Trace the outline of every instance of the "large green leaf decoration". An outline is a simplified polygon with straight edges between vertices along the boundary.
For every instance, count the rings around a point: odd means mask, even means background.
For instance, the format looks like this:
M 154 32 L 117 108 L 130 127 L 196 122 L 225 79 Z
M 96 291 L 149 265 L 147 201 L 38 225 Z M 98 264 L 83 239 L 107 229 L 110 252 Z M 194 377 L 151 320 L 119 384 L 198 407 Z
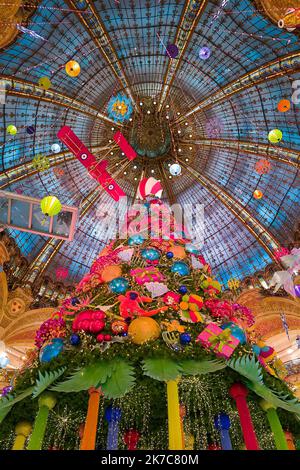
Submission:
M 7 396 L 9 397 L 3 397 L 0 401 L 0 424 L 6 416 L 10 411 L 13 406 L 20 401 L 32 394 L 33 390 L 34 387 L 30 387 L 18 395 L 14 398 Z
M 67 367 L 63 367 L 55 371 L 49 372 L 45 372 L 44 375 L 39 371 L 39 375 L 34 388 L 33 393 L 33 398 L 35 398 L 39 395 L 45 390 L 54 382 L 65 372 L 66 368 Z
M 107 379 L 105 383 L 103 383 L 101 387 L 102 391 L 107 398 L 118 398 L 123 396 L 132 388 L 135 383 L 134 372 L 134 368 L 130 364 L 123 360 L 116 360 L 113 364 L 113 370 L 111 375 Z
M 297 416 L 300 416 L 300 402 L 295 398 L 291 398 L 287 395 L 285 395 L 281 392 L 276 392 L 269 389 L 269 388 L 262 384 L 249 382 L 247 386 L 259 396 L 263 398 L 270 403 L 276 407 L 282 408 L 290 412 L 297 414 Z
M 156 380 L 165 381 L 174 380 L 180 376 L 182 372 L 180 364 L 168 358 L 150 358 L 144 360 L 142 366 L 144 374 Z
M 198 375 L 210 373 L 223 369 L 228 366 L 225 362 L 221 360 L 204 360 L 200 361 L 194 360 L 184 360 L 180 362 L 181 371 L 183 375 Z
M 262 370 L 260 364 L 256 360 L 254 356 L 251 358 L 248 356 L 243 356 L 237 359 L 233 359 L 229 361 L 227 361 L 227 365 L 241 375 L 245 377 L 252 382 L 257 383 L 263 383 L 263 379 Z
M 98 387 L 105 382 L 111 375 L 113 371 L 112 362 L 108 361 L 100 361 L 91 364 L 75 371 L 69 379 L 56 385 L 49 388 L 54 391 L 61 392 L 71 393 L 72 392 L 79 392 L 83 390 L 87 390 L 92 387 Z

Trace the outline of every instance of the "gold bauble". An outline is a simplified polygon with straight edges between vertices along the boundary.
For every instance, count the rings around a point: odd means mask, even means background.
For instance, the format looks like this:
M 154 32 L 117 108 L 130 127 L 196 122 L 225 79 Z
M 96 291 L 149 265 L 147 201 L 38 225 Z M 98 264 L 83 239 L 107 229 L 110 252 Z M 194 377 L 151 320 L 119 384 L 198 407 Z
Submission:
M 122 273 L 121 267 L 117 265 L 108 265 L 110 266 L 106 266 L 101 273 L 101 277 L 104 282 L 109 282 L 114 279 L 118 277 L 121 277 Z
M 80 73 L 81 69 L 79 63 L 73 59 L 66 64 L 65 69 L 67 74 L 72 77 L 77 77 Z
M 128 335 L 130 336 L 133 343 L 139 345 L 144 343 L 150 341 L 157 339 L 160 335 L 161 330 L 159 324 L 153 319 L 149 317 L 138 317 L 130 323 L 128 331 Z

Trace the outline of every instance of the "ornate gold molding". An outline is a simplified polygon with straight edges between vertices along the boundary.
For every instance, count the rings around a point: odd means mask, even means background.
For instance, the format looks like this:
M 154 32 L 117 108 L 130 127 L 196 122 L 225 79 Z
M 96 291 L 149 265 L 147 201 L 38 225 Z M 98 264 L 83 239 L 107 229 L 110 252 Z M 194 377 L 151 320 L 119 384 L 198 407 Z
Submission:
M 22 2 L 22 0 L 7 0 L 1 4 L 0 13 L 0 49 L 5 47 L 9 45 L 14 41 L 20 31 L 17 28 L 17 24 L 25 25 L 30 16 L 34 13 L 39 2 L 39 0 L 33 0 L 29 3 L 30 2 Z
M 283 18 L 283 17 L 286 12 L 288 8 L 292 7 L 296 8 L 300 8 L 300 0 L 254 0 L 253 2 L 259 11 L 263 13 L 273 22 L 277 24 L 279 19 Z

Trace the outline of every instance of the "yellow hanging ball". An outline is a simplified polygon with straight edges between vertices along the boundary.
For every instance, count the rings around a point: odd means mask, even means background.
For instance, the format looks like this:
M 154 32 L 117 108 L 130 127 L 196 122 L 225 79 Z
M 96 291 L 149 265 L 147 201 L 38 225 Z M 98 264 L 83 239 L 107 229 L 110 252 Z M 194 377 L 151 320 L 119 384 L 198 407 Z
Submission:
M 134 344 L 140 345 L 146 342 L 155 340 L 159 337 L 161 332 L 159 324 L 153 319 L 149 317 L 138 317 L 131 322 L 129 326 L 128 333 L 131 339 Z
M 51 81 L 50 80 L 48 77 L 41 77 L 38 82 L 39 86 L 46 90 L 48 90 L 52 85 Z
M 81 69 L 79 64 L 77 61 L 73 60 L 72 60 L 68 62 L 67 63 L 65 66 L 66 73 L 71 77 L 77 77 L 80 73 Z
M 268 135 L 268 138 L 271 143 L 279 143 L 282 139 L 283 135 L 281 130 L 277 129 L 274 129 L 270 131 Z
M 256 199 L 260 199 L 264 196 L 263 195 L 262 191 L 258 190 L 255 190 L 253 193 L 253 197 Z
M 57 197 L 53 196 L 47 196 L 42 199 L 40 204 L 41 210 L 46 216 L 54 216 L 58 214 L 61 210 L 62 206 L 61 203 Z
M 17 133 L 17 127 L 13 125 L 8 125 L 6 130 L 8 134 L 12 135 L 16 135 Z

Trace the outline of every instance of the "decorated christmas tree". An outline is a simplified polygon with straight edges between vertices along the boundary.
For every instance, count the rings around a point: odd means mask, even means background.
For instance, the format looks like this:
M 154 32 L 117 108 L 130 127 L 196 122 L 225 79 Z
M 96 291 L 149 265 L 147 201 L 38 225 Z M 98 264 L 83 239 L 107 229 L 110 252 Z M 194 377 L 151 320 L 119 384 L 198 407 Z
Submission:
M 179 223 L 157 196 L 161 194 L 160 184 L 156 182 L 142 181 L 139 194 L 144 196 L 143 217 L 139 219 L 138 230 L 134 220 L 136 213 L 129 210 L 125 226 L 128 237 L 115 239 L 101 253 L 77 287 L 72 297 L 65 299 L 53 316 L 42 324 L 36 334 L 35 346 L 14 381 L 13 388 L 5 391 L 0 401 L 0 426 L 1 448 L 8 449 L 162 449 L 288 449 L 282 426 L 295 433 L 299 427 L 300 405 L 284 381 L 285 369 L 272 348 L 261 342 L 254 332 L 254 318 L 249 308 L 224 298 L 221 285 L 212 275 L 211 270 L 196 245 L 191 243 L 184 225 Z

